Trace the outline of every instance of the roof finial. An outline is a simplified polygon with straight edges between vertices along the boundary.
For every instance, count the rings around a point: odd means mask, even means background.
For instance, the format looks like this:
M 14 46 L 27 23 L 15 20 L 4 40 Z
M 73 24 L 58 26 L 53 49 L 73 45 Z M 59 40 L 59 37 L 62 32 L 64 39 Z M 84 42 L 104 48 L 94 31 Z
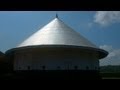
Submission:
M 56 12 L 56 18 L 58 18 L 58 14 Z

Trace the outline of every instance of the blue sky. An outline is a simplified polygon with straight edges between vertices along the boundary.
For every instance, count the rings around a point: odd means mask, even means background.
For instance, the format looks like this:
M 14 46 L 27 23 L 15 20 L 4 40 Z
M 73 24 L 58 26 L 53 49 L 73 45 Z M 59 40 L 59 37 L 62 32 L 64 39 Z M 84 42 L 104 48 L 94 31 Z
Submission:
M 99 47 L 104 49 L 108 51 L 110 54 L 108 57 L 103 60 L 100 61 L 100 64 L 103 65 L 109 65 L 116 64 L 120 65 L 120 29 L 120 11 L 0 11 L 0 51 L 4 52 L 10 49 L 15 47 L 23 41 L 28 37 L 41 28 L 55 18 L 55 16 L 56 12 L 58 13 L 60 19 L 75 30 Z

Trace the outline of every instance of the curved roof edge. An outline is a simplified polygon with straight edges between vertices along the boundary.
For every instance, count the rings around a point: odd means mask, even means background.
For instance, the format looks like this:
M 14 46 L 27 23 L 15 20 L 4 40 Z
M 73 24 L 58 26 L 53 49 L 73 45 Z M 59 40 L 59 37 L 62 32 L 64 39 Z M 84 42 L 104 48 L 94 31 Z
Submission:
M 79 50 L 79 49 L 82 50 L 90 51 L 94 52 L 92 51 L 98 52 L 99 56 L 99 59 L 105 58 L 108 54 L 109 53 L 105 50 L 97 48 L 89 47 L 80 46 L 66 45 L 39 45 L 37 46 L 28 46 L 16 48 L 12 48 L 12 49 L 6 51 L 5 54 L 6 54 L 19 50 L 27 49 L 34 48 L 73 48 Z
M 4 53 L 0 51 L 0 56 L 3 55 L 4 55 Z
M 3 59 L 5 54 L 4 53 L 0 51 L 0 60 L 2 57 Z

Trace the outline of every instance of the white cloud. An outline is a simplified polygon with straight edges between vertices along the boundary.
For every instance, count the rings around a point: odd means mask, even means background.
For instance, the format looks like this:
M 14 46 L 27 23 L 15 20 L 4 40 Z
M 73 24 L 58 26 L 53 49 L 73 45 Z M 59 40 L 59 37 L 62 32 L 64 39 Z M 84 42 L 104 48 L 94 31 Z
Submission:
M 94 22 L 100 24 L 102 26 L 107 26 L 114 23 L 120 22 L 120 11 L 97 11 L 94 17 Z
M 100 48 L 105 50 L 109 52 L 109 55 L 105 58 L 101 60 L 100 61 L 100 66 L 107 65 L 120 65 L 120 49 L 115 49 L 111 46 L 107 45 L 102 45 L 104 46 L 100 46 Z
M 106 51 L 111 52 L 113 49 L 113 47 L 109 45 L 110 46 L 106 45 L 100 46 L 101 49 L 105 49 Z

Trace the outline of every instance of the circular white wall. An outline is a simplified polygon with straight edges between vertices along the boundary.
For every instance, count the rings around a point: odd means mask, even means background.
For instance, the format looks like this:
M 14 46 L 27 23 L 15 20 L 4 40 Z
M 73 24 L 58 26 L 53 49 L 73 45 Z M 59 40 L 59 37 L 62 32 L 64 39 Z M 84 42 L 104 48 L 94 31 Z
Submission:
M 52 50 L 54 51 L 48 51 L 46 50 L 45 52 L 41 52 L 40 50 L 33 51 L 25 50 L 26 51 L 21 51 L 15 52 L 14 61 L 14 70 L 77 70 L 75 69 L 80 70 L 98 70 L 99 68 L 99 64 L 98 55 L 94 53 L 93 55 L 93 53 L 81 52 L 82 53 L 74 52 L 59 51 L 55 50 L 57 51 Z

